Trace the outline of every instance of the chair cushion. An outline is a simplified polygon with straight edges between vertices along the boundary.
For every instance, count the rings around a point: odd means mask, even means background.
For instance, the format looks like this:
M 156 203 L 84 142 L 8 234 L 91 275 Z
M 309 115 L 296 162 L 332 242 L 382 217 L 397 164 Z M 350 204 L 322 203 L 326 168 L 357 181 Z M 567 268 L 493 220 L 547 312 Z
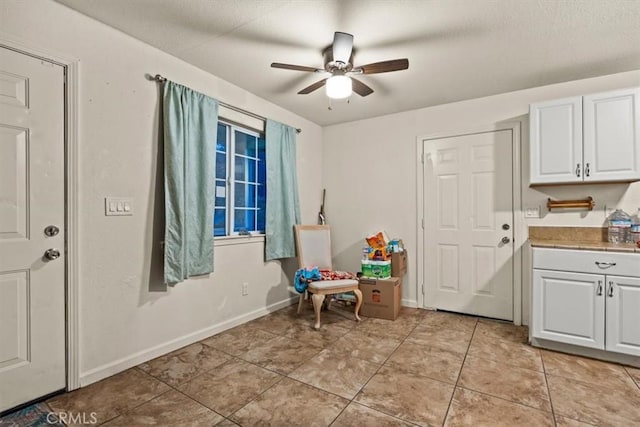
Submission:
M 348 286 L 357 286 L 359 282 L 357 280 L 349 279 L 343 279 L 341 280 L 333 280 L 317 281 L 311 282 L 308 286 L 310 291 L 313 291 L 313 289 L 322 290 L 328 290 L 336 288 L 340 288 Z

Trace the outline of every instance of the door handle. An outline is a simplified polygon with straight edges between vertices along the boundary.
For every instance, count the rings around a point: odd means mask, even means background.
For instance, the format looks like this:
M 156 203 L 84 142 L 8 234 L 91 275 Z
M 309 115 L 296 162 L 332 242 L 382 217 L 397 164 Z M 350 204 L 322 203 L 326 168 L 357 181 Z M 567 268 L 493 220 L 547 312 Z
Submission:
M 586 163 L 585 168 L 585 175 L 586 177 L 590 177 L 590 164 L 588 163 Z
M 501 239 L 501 243 L 506 244 L 507 244 L 512 240 L 508 237 L 506 236 Z
M 616 263 L 614 262 L 601 262 L 595 261 L 595 263 L 598 267 L 603 268 L 607 268 L 611 267 L 616 266 Z
M 597 296 L 602 296 L 603 294 L 603 290 L 602 281 L 600 280 L 598 280 L 597 292 Z
M 576 170 L 575 172 L 577 177 L 580 177 L 580 165 L 579 162 L 576 166 Z
M 60 252 L 59 250 L 55 248 L 51 248 L 51 249 L 46 250 L 44 254 L 44 258 L 49 261 L 57 260 L 60 256 Z
M 613 283 L 612 281 L 609 281 L 609 288 L 608 295 L 609 297 L 613 297 L 614 288 Z

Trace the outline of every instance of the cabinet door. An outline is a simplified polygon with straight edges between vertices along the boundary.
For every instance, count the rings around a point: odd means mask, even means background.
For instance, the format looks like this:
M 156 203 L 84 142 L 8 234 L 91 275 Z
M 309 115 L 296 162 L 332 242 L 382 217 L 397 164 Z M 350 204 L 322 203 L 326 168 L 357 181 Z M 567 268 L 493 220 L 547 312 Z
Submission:
M 532 319 L 533 337 L 604 350 L 605 332 L 604 328 L 605 314 L 604 289 L 604 276 L 598 275 L 534 269 L 532 287 Z
M 606 350 L 638 356 L 640 356 L 640 278 L 634 278 L 614 276 L 607 276 L 606 309 Z
M 582 165 L 583 161 L 582 146 L 582 97 L 575 97 L 565 99 L 533 104 L 530 107 L 530 184 L 573 182 L 582 182 Z
M 640 123 L 640 88 L 635 88 L 584 96 L 584 181 L 595 181 L 636 180 L 640 179 L 640 138 L 638 134 Z

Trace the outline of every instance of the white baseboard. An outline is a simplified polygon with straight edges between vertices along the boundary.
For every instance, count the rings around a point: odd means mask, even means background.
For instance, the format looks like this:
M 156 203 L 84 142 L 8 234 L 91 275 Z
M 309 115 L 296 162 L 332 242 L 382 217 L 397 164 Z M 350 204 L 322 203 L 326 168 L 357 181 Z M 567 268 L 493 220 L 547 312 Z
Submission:
M 412 308 L 418 308 L 418 304 L 417 300 L 402 299 L 401 302 L 401 306 Z
M 141 351 L 82 373 L 79 378 L 80 387 L 83 387 L 155 358 L 214 335 L 221 332 L 265 315 L 298 302 L 297 296 L 270 305 L 266 307 L 244 314 L 218 324 L 210 326 L 156 346 Z

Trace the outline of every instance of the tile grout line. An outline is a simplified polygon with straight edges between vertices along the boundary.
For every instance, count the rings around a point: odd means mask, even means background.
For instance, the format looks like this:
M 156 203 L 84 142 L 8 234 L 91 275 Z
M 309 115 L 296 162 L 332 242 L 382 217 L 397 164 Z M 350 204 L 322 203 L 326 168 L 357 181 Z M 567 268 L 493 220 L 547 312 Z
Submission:
M 627 374 L 635 384 L 640 391 L 640 378 L 637 382 L 634 376 L 632 375 L 631 374 L 629 370 L 626 366 L 623 366 L 623 368 Z
M 550 408 L 551 406 L 552 419 L 554 427 L 558 426 L 557 425 L 555 411 L 551 394 L 548 380 L 547 375 L 546 368 L 543 355 L 540 351 L 540 356 L 543 368 L 543 372 L 545 380 L 545 383 L 547 387 L 547 391 L 549 398 Z
M 472 334 L 470 339 L 460 368 L 460 371 L 456 380 L 449 403 L 442 422 L 442 426 L 444 426 L 446 422 L 454 397 L 458 384 L 460 380 L 469 351 L 472 342 L 476 332 L 478 324 L 478 320 L 477 317 Z
M 385 366 L 385 364 L 397 350 L 406 340 L 409 336 L 418 326 L 424 318 L 419 321 L 417 321 L 415 325 L 406 335 L 384 361 L 380 365 L 370 378 L 365 382 L 355 394 L 353 398 L 349 400 L 349 402 L 329 425 L 330 427 L 337 420 L 344 411 L 351 403 L 355 403 L 366 407 L 392 417 L 401 421 L 416 425 L 418 425 L 414 423 L 397 417 L 393 415 L 387 413 L 381 410 L 372 408 L 367 405 L 357 401 L 355 401 L 356 398 L 364 389 L 375 375 Z

